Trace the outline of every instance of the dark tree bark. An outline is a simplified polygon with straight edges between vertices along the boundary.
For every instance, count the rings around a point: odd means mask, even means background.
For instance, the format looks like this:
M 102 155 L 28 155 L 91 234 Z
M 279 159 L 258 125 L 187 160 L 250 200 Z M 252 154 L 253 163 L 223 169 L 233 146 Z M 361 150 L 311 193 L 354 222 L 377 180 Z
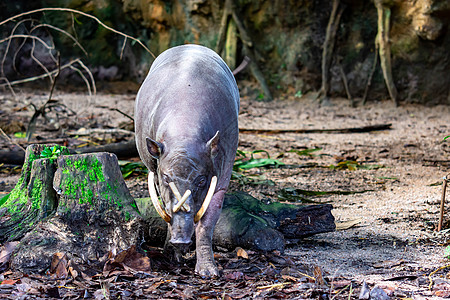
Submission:
M 378 16 L 378 31 L 376 39 L 378 46 L 380 61 L 381 66 L 386 85 L 390 96 L 392 100 L 396 106 L 398 105 L 397 96 L 397 90 L 395 86 L 392 74 L 391 55 L 389 38 L 390 20 L 391 11 L 389 7 L 384 4 L 382 0 L 375 0 L 375 5 L 377 10 Z
M 340 0 L 333 0 L 332 9 L 326 31 L 325 40 L 323 45 L 322 60 L 321 64 L 322 74 L 322 84 L 318 96 L 321 100 L 328 97 L 328 93 L 330 88 L 330 80 L 329 71 L 331 66 L 337 30 L 338 30 L 341 16 L 345 8 L 345 6 L 340 3 Z

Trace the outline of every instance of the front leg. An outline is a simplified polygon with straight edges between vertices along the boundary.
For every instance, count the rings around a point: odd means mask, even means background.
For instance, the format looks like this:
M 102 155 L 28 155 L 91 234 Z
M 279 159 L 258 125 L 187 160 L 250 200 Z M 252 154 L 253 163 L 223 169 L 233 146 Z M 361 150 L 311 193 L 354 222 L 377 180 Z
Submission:
M 214 194 L 210 204 L 206 212 L 196 226 L 196 251 L 197 261 L 195 270 L 199 275 L 207 277 L 219 276 L 219 270 L 214 260 L 212 246 L 212 237 L 214 229 L 220 215 L 225 194 L 225 190 L 219 190 Z

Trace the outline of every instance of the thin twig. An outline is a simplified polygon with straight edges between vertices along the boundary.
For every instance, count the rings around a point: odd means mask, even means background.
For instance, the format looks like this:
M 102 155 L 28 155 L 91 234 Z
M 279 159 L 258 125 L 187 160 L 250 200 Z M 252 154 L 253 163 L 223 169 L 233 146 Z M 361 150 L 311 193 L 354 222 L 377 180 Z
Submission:
M 127 37 L 125 37 L 121 48 L 120 56 L 120 60 L 122 60 L 124 51 L 126 45 L 127 39 Z
M 119 112 L 119 113 L 128 118 L 132 121 L 134 121 L 134 118 L 128 114 L 122 111 L 117 108 L 110 108 L 109 106 L 105 106 L 99 105 L 95 107 L 99 108 L 108 109 L 108 110 L 115 111 Z
M 5 76 L 4 71 L 4 64 L 6 60 L 7 55 L 9 50 L 12 39 L 11 39 L 7 41 L 9 42 L 8 43 L 4 51 L 4 52 L 1 64 L 1 75 L 4 76 Z M 27 20 L 22 20 L 16 24 L 13 28 L 11 32 L 13 34 L 21 24 L 27 21 L 29 21 L 29 19 L 25 19 Z M 16 54 L 14 55 L 13 64 L 13 68 L 14 66 L 15 58 Z M 18 48 L 20 49 L 22 45 Z
M 36 40 L 37 40 L 43 44 L 47 49 L 52 50 L 54 49 L 54 47 L 48 46 L 45 41 L 38 37 L 30 35 L 18 34 L 14 35 L 11 35 L 1 40 L 0 39 L 0 43 L 2 43 L 9 40 L 16 38 L 30 38 Z
M 430 290 L 431 290 L 434 282 L 431 276 L 438 272 L 438 271 L 448 268 L 450 268 L 450 265 L 444 265 L 446 266 L 442 266 L 437 269 L 436 270 L 432 272 L 428 275 L 429 281 L 430 282 L 428 287 L 429 289 Z
M 347 96 L 348 100 L 352 101 L 351 102 L 352 107 L 356 106 L 355 105 L 354 101 L 350 93 L 350 92 L 346 75 L 343 69 L 342 65 L 339 65 L 339 69 L 341 77 Z
M 11 21 L 26 15 L 34 14 L 34 13 L 46 11 L 61 11 L 70 12 L 82 15 L 92 19 L 105 28 L 115 33 L 130 39 L 136 42 L 144 48 L 148 53 L 152 55 L 153 59 L 157 57 L 138 39 L 121 32 L 105 24 L 96 17 L 87 13 L 73 9 L 67 8 L 40 8 L 42 9 L 38 9 L 22 13 L 11 17 L 5 20 L 0 22 L 0 26 L 1 26 Z
M 94 128 L 92 129 L 88 129 L 80 131 L 81 130 L 73 131 L 68 131 L 67 134 L 70 135 L 77 136 L 75 135 L 82 136 L 87 136 L 93 134 L 112 134 L 117 133 L 130 135 L 134 135 L 134 132 L 132 131 L 117 128 L 109 129 Z
M 68 67 L 77 73 L 78 73 L 81 78 L 82 78 L 86 85 L 88 89 L 88 92 L 89 96 L 92 96 L 92 93 L 90 84 L 88 80 L 80 69 L 77 68 L 72 65 Z
M 0 77 L 0 80 L 6 81 L 5 82 L 4 84 L 0 84 L 0 88 L 1 87 L 7 86 L 10 90 L 13 95 L 14 99 L 18 98 L 17 97 L 17 96 L 13 88 L 12 87 L 11 83 L 9 81 L 6 77 Z
M 46 118 L 45 111 L 46 108 L 49 103 L 52 99 L 53 94 L 56 83 L 56 81 L 60 73 L 61 68 L 60 67 L 60 57 L 58 53 L 58 59 L 57 63 L 58 69 L 56 74 L 54 78 L 52 78 L 51 83 L 52 83 L 50 91 L 49 96 L 46 102 L 38 109 L 33 105 L 34 109 L 35 107 L 35 112 L 30 120 L 30 121 L 27 128 L 26 137 L 28 142 L 29 142 L 35 130 L 36 126 L 37 120 L 41 114 L 44 118 Z
M 65 35 L 71 39 L 82 51 L 87 57 L 88 53 L 87 52 L 84 48 L 77 40 L 75 37 L 66 31 L 52 25 L 44 23 L 45 24 L 40 24 L 35 26 L 30 32 L 30 33 L 37 29 L 41 27 L 47 27 L 57 31 Z
M 82 67 L 88 74 L 90 78 L 93 90 L 93 94 L 96 94 L 96 88 L 95 81 L 94 77 L 92 73 L 86 65 L 80 60 L 78 62 Z
M 32 47 L 30 55 L 31 55 L 32 60 L 36 62 L 36 64 L 42 68 L 46 74 L 48 74 L 50 73 L 48 69 L 42 64 L 40 60 L 36 58 L 34 54 L 36 46 L 35 41 L 33 38 L 32 43 Z M 54 81 L 51 75 L 48 75 L 49 81 L 50 79 L 50 84 L 52 84 L 52 86 Z M 51 53 L 50 56 L 52 56 Z
M 445 201 L 447 182 L 449 181 L 450 177 L 450 173 L 443 177 L 442 195 L 441 197 L 440 210 L 440 214 L 438 226 L 437 230 L 438 232 L 441 231 L 443 225 L 444 209 L 445 205 Z
M 285 286 L 286 285 L 293 284 L 290 282 L 286 282 L 284 283 L 279 283 L 263 286 L 258 286 L 257 289 L 267 289 L 271 290 L 275 288 L 280 288 Z
M 0 132 L 10 143 L 14 144 L 24 151 L 24 152 L 26 151 L 22 146 L 11 139 L 2 129 L 3 128 L 0 128 Z
M 330 299 L 332 300 L 336 298 L 336 297 L 344 291 L 348 289 L 350 287 L 351 289 L 352 283 L 351 283 L 349 284 L 343 288 Z
M 375 49 L 374 58 L 370 74 L 369 75 L 366 85 L 362 101 L 362 105 L 365 105 L 367 100 L 368 92 L 371 85 L 373 76 L 375 72 L 378 62 L 378 43 L 375 43 Z
M 28 78 L 18 80 L 10 82 L 3 78 L 1 78 L 8 82 L 6 83 L 0 84 L 0 87 L 6 86 L 10 86 L 20 84 L 37 80 L 50 76 L 51 76 L 57 72 L 58 72 L 58 69 L 56 69 L 46 74 L 44 74 Z M 67 68 L 76 63 L 80 63 L 81 60 L 80 59 L 76 59 L 74 60 L 73 60 L 61 67 L 61 70 Z

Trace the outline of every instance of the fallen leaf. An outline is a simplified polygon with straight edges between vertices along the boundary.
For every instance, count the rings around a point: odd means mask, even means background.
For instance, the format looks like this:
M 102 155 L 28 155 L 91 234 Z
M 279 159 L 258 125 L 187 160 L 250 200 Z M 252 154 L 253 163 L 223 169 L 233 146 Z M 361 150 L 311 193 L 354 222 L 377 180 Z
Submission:
M 230 280 L 239 280 L 243 278 L 244 276 L 244 274 L 243 273 L 239 271 L 234 271 L 236 272 L 233 272 L 225 274 L 225 279 Z
M 352 283 L 350 280 L 339 280 L 337 281 L 333 281 L 331 282 L 331 286 L 334 288 L 341 288 L 347 286 Z
M 58 252 L 53 254 L 50 268 L 49 273 L 51 275 L 55 275 L 57 279 L 58 278 L 64 278 L 68 277 L 68 267 L 69 265 L 66 254 Z
M 13 285 L 19 281 L 19 279 L 6 279 L 2 281 L 1 284 L 2 285 L 7 284 L 9 285 Z
M 16 242 L 8 242 L 3 246 L 1 251 L 0 254 L 0 272 L 2 272 L 6 270 L 8 268 L 11 255 L 14 251 L 19 243 L 20 242 L 14 241 Z
M 400 260 L 390 261 L 385 261 L 377 263 L 372 266 L 375 268 L 390 268 L 401 265 L 402 264 L 406 262 L 402 259 L 398 259 Z
M 237 247 L 237 257 L 241 257 L 245 259 L 248 259 L 249 257 L 247 252 L 243 249 L 239 247 Z
M 336 222 L 336 231 L 341 230 L 345 230 L 357 225 L 362 222 L 362 218 L 357 219 L 341 222 Z
M 136 272 L 140 271 L 145 272 L 151 272 L 151 266 L 150 259 L 142 254 L 136 251 L 136 246 L 133 245 L 128 249 L 121 252 L 115 257 L 112 259 L 108 260 L 105 264 L 103 272 L 107 272 L 119 269 L 122 269 L 127 271 Z
M 78 276 L 78 272 L 72 267 L 68 267 L 70 268 L 68 269 L 71 275 L 74 279 Z
M 315 280 L 318 285 L 325 285 L 325 283 L 322 275 L 322 271 L 320 267 L 319 266 L 315 266 L 313 272 Z

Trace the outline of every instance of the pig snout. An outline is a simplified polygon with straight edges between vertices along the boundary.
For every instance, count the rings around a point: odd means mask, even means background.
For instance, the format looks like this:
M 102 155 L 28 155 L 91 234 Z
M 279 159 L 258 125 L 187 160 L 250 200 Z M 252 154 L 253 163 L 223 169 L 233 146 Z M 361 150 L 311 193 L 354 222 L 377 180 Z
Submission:
M 187 252 L 192 242 L 191 238 L 193 235 L 194 230 L 194 226 L 193 215 L 188 213 L 178 212 L 179 213 L 174 213 L 171 222 L 171 237 L 169 241 L 173 246 L 183 253 Z

